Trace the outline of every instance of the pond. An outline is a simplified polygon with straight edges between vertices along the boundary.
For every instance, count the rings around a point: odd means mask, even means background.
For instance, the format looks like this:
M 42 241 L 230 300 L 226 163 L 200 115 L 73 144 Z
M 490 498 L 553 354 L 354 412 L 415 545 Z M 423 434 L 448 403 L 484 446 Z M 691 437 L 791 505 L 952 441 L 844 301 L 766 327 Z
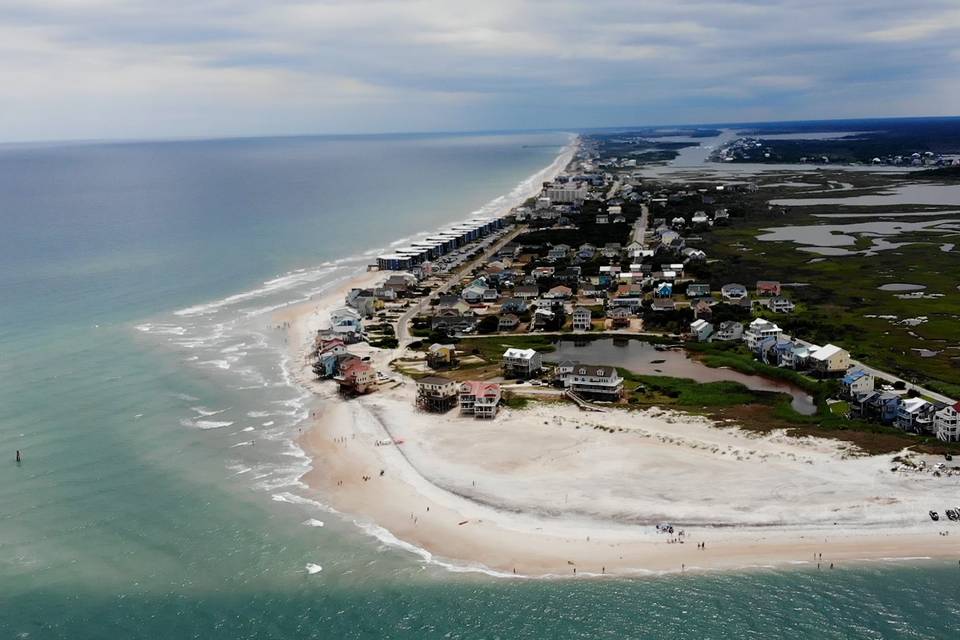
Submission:
M 760 241 L 783 242 L 792 242 L 806 246 L 801 249 L 829 256 L 852 255 L 856 253 L 842 248 L 855 245 L 860 235 L 872 238 L 872 245 L 867 251 L 896 249 L 904 244 L 889 241 L 884 238 L 910 233 L 952 234 L 960 231 L 960 219 L 936 219 L 917 222 L 907 221 L 880 221 L 846 224 L 829 224 L 786 226 L 760 229 L 763 233 L 756 237 Z
M 791 405 L 799 414 L 808 415 L 816 414 L 816 407 L 811 396 L 801 388 L 786 382 L 755 375 L 744 374 L 727 368 L 712 368 L 690 358 L 685 350 L 678 348 L 659 350 L 652 344 L 638 340 L 626 339 L 597 339 L 584 341 L 562 340 L 555 343 L 556 351 L 546 355 L 547 359 L 553 362 L 572 360 L 585 363 L 618 366 L 643 375 L 660 375 L 690 379 L 700 382 L 715 382 L 724 381 L 737 382 L 752 390 L 785 393 L 792 397 Z
M 770 204 L 777 206 L 805 206 L 828 205 L 859 206 L 876 206 L 905 204 L 928 205 L 960 205 L 960 185 L 953 185 L 918 183 L 911 183 L 873 194 L 848 197 L 805 198 L 788 198 L 771 200 Z
M 926 285 L 903 283 L 890 283 L 879 286 L 878 289 L 884 291 L 918 291 L 926 289 Z

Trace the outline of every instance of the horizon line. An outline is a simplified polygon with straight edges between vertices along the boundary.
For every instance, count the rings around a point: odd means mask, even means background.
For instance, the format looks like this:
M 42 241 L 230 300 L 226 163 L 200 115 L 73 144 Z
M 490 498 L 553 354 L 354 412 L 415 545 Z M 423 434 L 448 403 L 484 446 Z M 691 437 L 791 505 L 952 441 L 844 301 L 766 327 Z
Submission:
M 635 124 L 518 129 L 510 128 L 452 130 L 414 131 L 281 133 L 202 135 L 191 136 L 187 135 L 151 138 L 136 137 L 43 139 L 16 141 L 0 141 L 0 148 L 83 145 L 232 141 L 308 138 L 360 138 L 398 136 L 434 136 L 545 133 L 563 133 L 578 134 L 592 132 L 658 128 L 675 128 L 737 127 L 778 124 L 838 123 L 926 120 L 941 120 L 960 119 L 960 115 L 943 116 L 919 115 L 915 116 L 881 116 L 775 120 L 724 121 L 716 122 Z

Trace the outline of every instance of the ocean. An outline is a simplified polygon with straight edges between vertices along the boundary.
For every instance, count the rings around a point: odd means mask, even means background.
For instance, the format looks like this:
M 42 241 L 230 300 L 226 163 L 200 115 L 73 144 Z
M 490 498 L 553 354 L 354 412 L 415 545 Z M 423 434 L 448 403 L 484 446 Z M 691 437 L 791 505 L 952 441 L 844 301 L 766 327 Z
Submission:
M 304 496 L 298 479 L 309 463 L 294 443 L 311 400 L 290 381 L 281 331 L 270 325 L 271 312 L 341 283 L 393 244 L 479 212 L 491 212 L 517 199 L 561 153 L 571 136 L 559 133 L 306 137 L 188 141 L 21 145 L 0 147 L 0 631 L 0 638 L 726 638 L 945 638 L 960 629 L 960 567 L 927 562 L 885 563 L 825 572 L 747 567 L 741 572 L 597 580 L 497 579 L 471 567 L 451 566 Z

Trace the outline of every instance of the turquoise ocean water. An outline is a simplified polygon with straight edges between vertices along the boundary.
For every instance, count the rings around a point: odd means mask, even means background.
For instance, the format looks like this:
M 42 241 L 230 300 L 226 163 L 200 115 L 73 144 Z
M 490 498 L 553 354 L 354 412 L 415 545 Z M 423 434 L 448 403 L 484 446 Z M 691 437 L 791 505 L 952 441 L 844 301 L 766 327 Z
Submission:
M 600 580 L 507 580 L 431 561 L 423 552 L 394 545 L 301 495 L 297 480 L 308 462 L 291 442 L 310 402 L 287 378 L 280 335 L 268 325 L 271 310 L 320 292 L 362 268 L 376 252 L 404 238 L 500 205 L 556 158 L 569 135 L 539 134 L 330 137 L 0 147 L 0 639 L 11 638 L 840 638 L 955 638 L 960 627 L 960 567 L 928 563 L 879 563 L 827 573 L 756 568 L 737 573 Z M 16 448 L 24 451 L 23 465 L 13 463 Z M 308 576 L 311 562 L 324 570 Z

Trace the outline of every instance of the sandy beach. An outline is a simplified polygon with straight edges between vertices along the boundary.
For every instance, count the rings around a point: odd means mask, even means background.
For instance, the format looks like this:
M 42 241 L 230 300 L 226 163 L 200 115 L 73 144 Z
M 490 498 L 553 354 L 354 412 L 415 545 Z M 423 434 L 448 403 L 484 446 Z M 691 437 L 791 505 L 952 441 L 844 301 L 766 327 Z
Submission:
M 313 460 L 313 469 L 302 478 L 312 494 L 381 539 L 411 549 L 436 562 L 508 576 L 636 575 L 652 573 L 796 565 L 827 570 L 842 563 L 960 558 L 960 532 L 949 522 L 932 522 L 926 512 L 960 505 L 960 476 L 936 476 L 930 471 L 893 471 L 893 456 L 864 456 L 835 440 L 792 437 L 781 432 L 760 436 L 691 415 L 661 410 L 584 412 L 571 404 L 538 401 L 525 410 L 503 409 L 494 421 L 419 412 L 414 406 L 415 384 L 390 372 L 390 362 L 403 352 L 353 344 L 350 351 L 369 358 L 375 369 L 396 377 L 373 394 L 346 401 L 338 396 L 335 384 L 314 379 L 308 354 L 316 331 L 325 327 L 330 311 L 341 306 L 349 288 L 373 286 L 387 276 L 374 270 L 346 280 L 314 300 L 277 311 L 273 321 L 286 331 L 295 378 L 318 398 L 299 444 Z M 553 164 L 545 179 L 566 165 L 568 158 Z
M 494 421 L 480 421 L 451 412 L 442 416 L 420 413 L 414 406 L 414 382 L 384 384 L 375 394 L 351 400 L 338 398 L 334 383 L 313 381 L 304 347 L 351 286 L 368 286 L 384 274 L 366 273 L 315 301 L 278 312 L 278 322 L 287 322 L 291 347 L 299 361 L 298 378 L 319 397 L 311 424 L 299 443 L 315 462 L 303 481 L 322 500 L 380 537 L 413 545 L 436 561 L 512 576 L 616 575 L 794 565 L 828 568 L 839 563 L 960 558 L 960 534 L 947 522 L 931 522 L 926 511 L 956 506 L 960 477 L 935 477 L 931 472 L 891 472 L 893 456 L 861 456 L 837 441 L 776 435 L 759 436 L 690 415 L 660 410 L 583 412 L 571 404 L 535 403 L 525 410 L 503 410 Z M 384 372 L 396 352 L 356 347 Z M 673 525 L 673 534 L 656 530 L 661 522 Z

